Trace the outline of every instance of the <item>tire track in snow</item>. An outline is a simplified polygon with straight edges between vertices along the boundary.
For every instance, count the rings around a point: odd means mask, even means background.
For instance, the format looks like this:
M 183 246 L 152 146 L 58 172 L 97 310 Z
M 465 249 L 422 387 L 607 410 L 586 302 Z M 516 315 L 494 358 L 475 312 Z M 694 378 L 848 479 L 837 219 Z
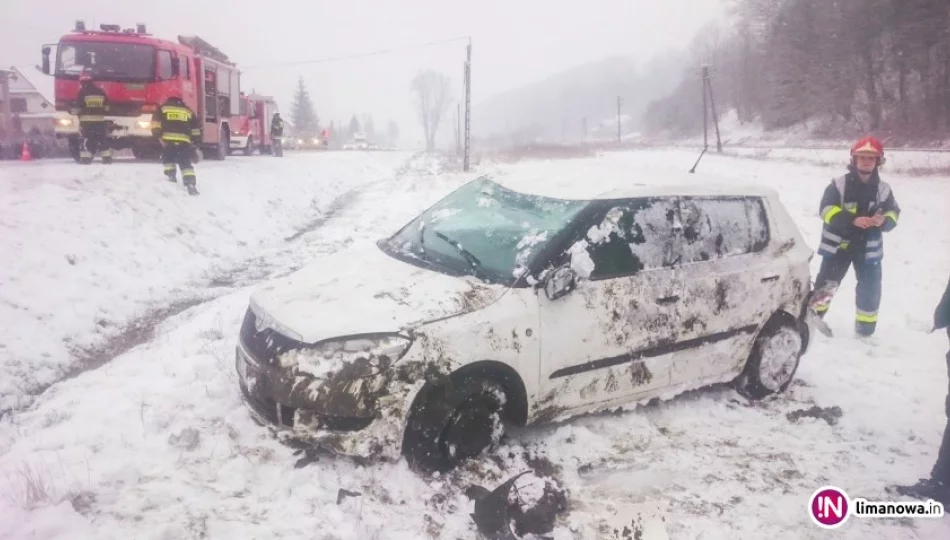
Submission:
M 39 386 L 24 395 L 26 405 L 0 409 L 0 418 L 29 408 L 36 399 L 55 385 L 106 365 L 113 359 L 155 338 L 157 329 L 166 321 L 190 309 L 214 300 L 241 288 L 251 286 L 259 282 L 291 273 L 301 267 L 300 260 L 310 258 L 302 255 L 299 244 L 304 243 L 307 248 L 302 253 L 331 253 L 337 250 L 326 242 L 306 242 L 306 237 L 319 231 L 352 206 L 358 203 L 361 194 L 382 185 L 399 180 L 402 176 L 411 174 L 413 161 L 418 156 L 414 156 L 393 172 L 393 176 L 365 184 L 347 191 L 333 199 L 324 212 L 310 221 L 293 234 L 283 239 L 284 244 L 275 250 L 241 261 L 221 271 L 199 288 L 198 292 L 169 304 L 153 308 L 125 325 L 119 333 L 107 339 L 99 346 L 84 349 L 76 348 L 71 351 L 75 361 L 53 381 Z

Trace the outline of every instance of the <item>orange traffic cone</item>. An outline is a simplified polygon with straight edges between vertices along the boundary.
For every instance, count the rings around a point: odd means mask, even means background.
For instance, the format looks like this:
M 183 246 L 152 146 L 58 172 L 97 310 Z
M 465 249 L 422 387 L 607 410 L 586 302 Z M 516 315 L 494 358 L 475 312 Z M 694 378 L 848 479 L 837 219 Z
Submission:
M 23 141 L 22 148 L 21 157 L 21 161 L 28 161 L 33 160 L 29 149 L 29 145 L 27 141 Z

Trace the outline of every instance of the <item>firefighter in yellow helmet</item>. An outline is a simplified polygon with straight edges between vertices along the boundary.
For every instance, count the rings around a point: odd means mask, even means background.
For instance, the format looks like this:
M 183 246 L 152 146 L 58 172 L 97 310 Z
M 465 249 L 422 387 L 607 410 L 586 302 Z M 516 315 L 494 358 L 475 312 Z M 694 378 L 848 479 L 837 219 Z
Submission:
M 154 114 L 152 120 L 152 133 L 159 138 L 163 146 L 162 159 L 165 174 L 170 182 L 177 182 L 176 167 L 180 169 L 183 183 L 190 195 L 199 195 L 196 186 L 196 176 L 192 162 L 193 146 L 200 140 L 201 132 L 196 114 L 184 103 L 179 95 L 172 95 Z

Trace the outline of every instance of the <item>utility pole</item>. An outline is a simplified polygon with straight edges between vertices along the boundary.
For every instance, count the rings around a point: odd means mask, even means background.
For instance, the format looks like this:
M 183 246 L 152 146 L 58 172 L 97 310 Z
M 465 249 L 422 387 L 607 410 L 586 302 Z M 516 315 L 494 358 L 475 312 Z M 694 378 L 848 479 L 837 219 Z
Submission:
M 716 110 L 714 96 L 711 83 L 711 79 L 708 66 L 703 66 L 702 70 L 703 86 L 703 113 L 704 135 L 704 148 L 708 149 L 708 119 L 709 107 L 707 104 L 707 94 L 711 110 L 716 132 L 717 144 L 717 152 L 722 153 L 722 144 L 720 131 L 718 123 L 718 116 Z
M 622 101 L 620 95 L 617 98 L 617 141 L 619 144 L 622 140 L 622 135 L 621 112 L 621 105 Z
M 461 154 L 461 124 L 460 126 L 461 118 L 461 104 L 457 104 L 457 108 L 455 118 L 456 130 L 455 145 L 456 155 Z
M 472 48 L 471 37 L 467 47 L 467 53 L 465 65 L 465 110 L 464 143 L 463 171 L 468 173 L 470 162 L 470 133 L 471 111 L 471 58 Z
M 703 99 L 703 119 L 704 141 L 704 149 L 708 149 L 708 116 L 707 93 L 707 87 L 706 82 L 708 79 L 708 66 L 702 66 L 702 75 L 703 81 L 702 85 Z

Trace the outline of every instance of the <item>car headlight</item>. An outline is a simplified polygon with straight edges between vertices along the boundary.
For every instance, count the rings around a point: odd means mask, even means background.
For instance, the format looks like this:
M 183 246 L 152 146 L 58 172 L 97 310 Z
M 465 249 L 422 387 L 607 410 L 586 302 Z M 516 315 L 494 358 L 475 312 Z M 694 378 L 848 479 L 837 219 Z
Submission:
M 296 374 L 310 376 L 317 379 L 342 379 L 349 380 L 372 377 L 388 369 L 405 355 L 412 343 L 412 338 L 399 334 L 371 334 L 323 341 L 313 345 L 286 352 L 278 358 L 281 367 L 290 369 Z
M 295 142 L 297 142 L 297 144 L 303 144 L 303 140 L 299 139 Z
M 142 129 L 146 129 L 150 128 L 152 122 L 148 121 L 143 121 L 139 120 L 141 121 L 137 121 L 137 126 Z
M 59 118 L 58 121 L 59 125 L 64 126 L 68 126 L 72 124 L 72 120 L 69 118 Z

